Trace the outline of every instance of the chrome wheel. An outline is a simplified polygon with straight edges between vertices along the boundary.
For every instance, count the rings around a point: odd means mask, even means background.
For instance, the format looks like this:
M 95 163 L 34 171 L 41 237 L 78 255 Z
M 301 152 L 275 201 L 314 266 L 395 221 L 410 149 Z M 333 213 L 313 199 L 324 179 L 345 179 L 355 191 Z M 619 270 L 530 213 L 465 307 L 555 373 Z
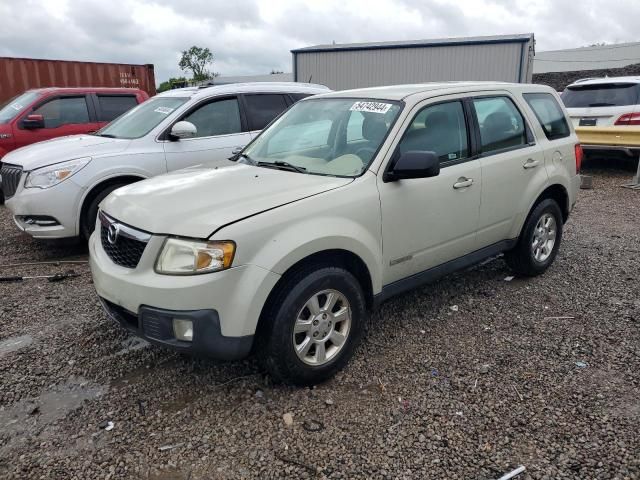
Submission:
M 531 247 L 535 260 L 541 263 L 545 262 L 550 256 L 553 250 L 556 241 L 557 227 L 555 218 L 551 213 L 546 213 L 542 215 L 537 223 L 533 233 L 533 239 Z
M 314 294 L 305 304 L 298 314 L 293 331 L 293 344 L 298 358 L 306 364 L 314 366 L 322 366 L 334 358 L 344 346 L 350 330 L 352 317 L 351 309 L 346 296 L 336 290 L 328 289 Z

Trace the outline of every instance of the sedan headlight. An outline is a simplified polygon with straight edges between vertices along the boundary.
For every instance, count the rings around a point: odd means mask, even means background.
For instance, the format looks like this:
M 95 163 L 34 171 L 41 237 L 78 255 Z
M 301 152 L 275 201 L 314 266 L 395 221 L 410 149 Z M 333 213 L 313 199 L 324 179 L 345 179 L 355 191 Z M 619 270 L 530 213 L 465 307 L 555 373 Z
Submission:
M 56 164 L 37 169 L 29 173 L 25 181 L 25 188 L 39 188 L 44 189 L 49 188 L 63 181 L 79 171 L 91 161 L 91 157 L 86 157 Z
M 156 272 L 161 274 L 182 275 L 188 275 L 208 273 L 227 269 L 231 266 L 235 252 L 235 243 L 231 241 L 214 241 L 210 242 L 204 241 L 173 238 L 168 238 L 165 242 L 156 262 Z

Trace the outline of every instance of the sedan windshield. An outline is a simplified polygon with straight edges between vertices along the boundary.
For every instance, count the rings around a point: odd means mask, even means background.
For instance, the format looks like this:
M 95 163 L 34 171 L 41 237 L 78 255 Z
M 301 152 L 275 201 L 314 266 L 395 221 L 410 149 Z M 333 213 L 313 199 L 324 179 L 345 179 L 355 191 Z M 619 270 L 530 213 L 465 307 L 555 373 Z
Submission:
M 261 166 L 314 174 L 355 177 L 361 175 L 372 161 L 387 135 L 401 108 L 398 102 L 382 100 L 328 98 L 307 100 L 296 104 L 262 133 L 242 154 L 250 161 Z
M 140 138 L 146 135 L 170 115 L 176 109 L 186 102 L 189 98 L 167 97 L 157 97 L 141 104 L 119 117 L 99 131 L 96 135 L 114 138 L 131 139 Z
M 40 94 L 37 92 L 26 92 L 10 100 L 0 111 L 0 124 L 8 123 L 12 120 L 19 114 L 24 111 L 26 107 L 30 105 Z

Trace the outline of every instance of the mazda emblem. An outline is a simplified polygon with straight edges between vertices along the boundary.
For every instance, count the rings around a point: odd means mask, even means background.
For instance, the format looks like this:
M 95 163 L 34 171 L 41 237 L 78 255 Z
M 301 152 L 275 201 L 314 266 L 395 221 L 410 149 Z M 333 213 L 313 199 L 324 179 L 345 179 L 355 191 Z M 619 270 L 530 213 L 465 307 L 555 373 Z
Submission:
M 108 242 L 112 245 L 116 243 L 119 235 L 119 225 L 115 223 L 111 223 L 108 228 L 107 231 L 107 238 Z

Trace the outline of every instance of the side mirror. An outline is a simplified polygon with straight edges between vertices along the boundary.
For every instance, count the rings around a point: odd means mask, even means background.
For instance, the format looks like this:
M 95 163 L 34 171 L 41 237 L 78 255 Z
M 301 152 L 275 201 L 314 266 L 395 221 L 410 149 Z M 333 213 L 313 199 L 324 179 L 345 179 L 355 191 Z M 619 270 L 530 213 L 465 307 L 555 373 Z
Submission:
M 177 140 L 191 138 L 195 137 L 197 133 L 197 129 L 195 125 L 187 121 L 180 121 L 175 123 L 170 131 L 170 135 L 172 138 Z
M 26 118 L 22 120 L 22 127 L 25 129 L 40 129 L 45 127 L 44 119 L 43 115 L 35 114 L 29 114 Z
M 409 151 L 401 154 L 392 169 L 386 172 L 383 177 L 383 181 L 388 182 L 403 179 L 425 178 L 438 176 L 440 172 L 440 164 L 438 156 L 433 151 Z

